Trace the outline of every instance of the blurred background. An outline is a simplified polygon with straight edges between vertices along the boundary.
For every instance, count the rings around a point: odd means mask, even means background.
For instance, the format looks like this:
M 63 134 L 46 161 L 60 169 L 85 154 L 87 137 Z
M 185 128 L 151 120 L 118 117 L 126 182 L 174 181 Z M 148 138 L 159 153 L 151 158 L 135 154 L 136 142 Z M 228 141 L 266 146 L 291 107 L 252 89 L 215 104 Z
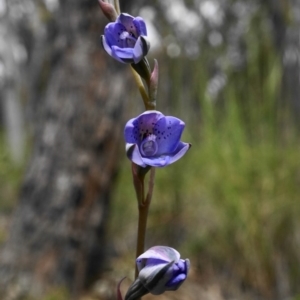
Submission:
M 147 245 L 168 245 L 177 249 L 193 263 L 190 276 L 178 292 L 164 294 L 160 299 L 257 299 L 300 300 L 300 143 L 299 138 L 300 114 L 300 2 L 296 0 L 205 0 L 121 1 L 121 10 L 146 19 L 151 46 L 148 58 L 152 66 L 154 57 L 159 60 L 160 74 L 157 108 L 166 115 L 174 115 L 184 120 L 187 125 L 182 140 L 193 144 L 188 154 L 174 165 L 158 170 L 148 224 Z M 113 60 L 102 50 L 99 39 L 107 22 L 95 0 L 0 0 L 0 299 L 37 299 L 54 300 L 77 299 L 115 299 L 115 287 L 120 278 L 127 276 L 123 291 L 133 277 L 137 214 L 135 195 L 131 182 L 130 163 L 125 156 L 122 132 L 125 122 L 144 110 L 129 67 Z

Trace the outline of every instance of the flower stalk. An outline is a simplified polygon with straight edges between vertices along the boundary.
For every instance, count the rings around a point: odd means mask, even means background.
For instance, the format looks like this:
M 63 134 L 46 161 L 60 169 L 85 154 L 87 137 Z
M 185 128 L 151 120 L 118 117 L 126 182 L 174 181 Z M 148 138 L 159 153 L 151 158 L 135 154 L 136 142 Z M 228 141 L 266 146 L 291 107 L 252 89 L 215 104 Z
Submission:
M 114 5 L 116 10 L 119 16 L 120 13 L 120 7 L 119 0 L 114 0 Z
M 142 80 L 140 76 L 132 66 L 131 65 L 132 74 L 133 72 L 134 79 L 138 87 L 140 93 L 143 100 L 144 106 L 145 106 L 145 110 L 154 110 L 155 108 L 155 103 L 154 105 L 150 102 L 149 97 L 147 93 Z
M 140 202 L 138 198 L 138 210 L 139 214 L 138 219 L 138 231 L 137 235 L 136 252 L 136 258 L 141 255 L 144 251 L 145 245 L 146 232 L 148 215 L 150 205 L 153 193 L 155 174 L 155 168 L 151 168 L 150 170 L 150 174 L 148 186 L 148 191 L 146 197 L 141 201 Z M 137 278 L 138 274 L 138 270 L 136 266 L 135 273 L 135 278 Z M 143 180 L 144 181 L 144 177 Z M 144 182 L 143 183 L 144 186 Z

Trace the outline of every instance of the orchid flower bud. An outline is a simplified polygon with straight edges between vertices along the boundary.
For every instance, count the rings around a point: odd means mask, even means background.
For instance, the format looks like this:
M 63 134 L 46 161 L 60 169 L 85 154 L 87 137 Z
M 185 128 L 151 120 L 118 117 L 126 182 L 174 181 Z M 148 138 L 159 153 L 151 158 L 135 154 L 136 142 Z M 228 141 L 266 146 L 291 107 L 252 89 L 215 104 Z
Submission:
M 157 92 L 158 88 L 158 80 L 159 74 L 158 63 L 156 59 L 154 61 L 154 68 L 152 73 L 151 74 L 149 88 L 149 93 L 151 101 L 151 102 L 156 103 Z
M 98 0 L 98 2 L 102 11 L 107 18 L 112 22 L 114 22 L 117 18 L 118 16 L 116 11 L 113 5 L 108 2 L 106 2 L 102 0 Z
M 125 297 L 125 300 L 135 300 L 148 293 L 159 295 L 167 291 L 177 290 L 187 277 L 190 265 L 189 259 L 180 259 L 180 254 L 175 249 L 165 246 L 156 246 L 151 248 L 137 258 L 136 262 L 139 272 L 138 278 L 136 280 L 129 288 Z

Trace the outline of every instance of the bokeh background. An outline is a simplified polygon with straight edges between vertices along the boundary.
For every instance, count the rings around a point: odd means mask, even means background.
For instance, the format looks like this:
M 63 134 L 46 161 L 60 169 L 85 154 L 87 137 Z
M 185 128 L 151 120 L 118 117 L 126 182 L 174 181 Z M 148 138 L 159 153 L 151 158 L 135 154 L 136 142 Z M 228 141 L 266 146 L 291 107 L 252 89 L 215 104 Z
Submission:
M 152 66 L 154 58 L 158 59 L 160 70 L 157 109 L 168 115 L 174 115 L 184 120 L 186 124 L 183 140 L 193 145 L 187 155 L 175 164 L 157 171 L 155 187 L 148 224 L 147 245 L 169 245 L 179 250 L 184 258 L 189 257 L 192 263 L 191 275 L 178 292 L 164 294 L 160 299 L 261 299 L 300 300 L 300 160 L 299 121 L 300 111 L 300 2 L 296 0 L 203 0 L 121 1 L 121 10 L 146 19 L 151 46 L 148 58 Z M 137 215 L 135 196 L 131 181 L 130 163 L 125 156 L 122 132 L 126 120 L 142 112 L 143 106 L 129 68 L 108 57 L 101 48 L 99 38 L 107 21 L 101 13 L 96 0 L 0 0 L 0 259 L 0 299 L 115 299 L 115 286 L 120 278 L 127 276 L 124 286 L 128 285 L 133 276 Z

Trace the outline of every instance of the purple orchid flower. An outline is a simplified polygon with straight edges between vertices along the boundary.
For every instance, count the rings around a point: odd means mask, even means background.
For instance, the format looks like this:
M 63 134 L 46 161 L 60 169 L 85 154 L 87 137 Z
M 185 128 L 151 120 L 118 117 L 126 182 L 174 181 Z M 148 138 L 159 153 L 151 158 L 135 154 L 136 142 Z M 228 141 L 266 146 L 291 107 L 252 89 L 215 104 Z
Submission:
M 104 32 L 104 34 L 101 38 L 103 47 L 108 54 L 120 62 L 125 63 L 132 63 L 136 64 L 141 61 L 143 57 L 147 55 L 150 45 L 147 39 L 147 32 L 146 25 L 144 21 L 141 17 L 134 17 L 130 15 L 125 13 L 121 13 L 118 17 L 115 22 L 112 22 L 106 25 Z
M 179 119 L 172 116 L 164 116 L 161 112 L 152 110 L 154 111 L 147 111 L 135 118 L 128 121 L 125 127 L 124 133 L 126 144 L 126 150 L 128 158 L 138 165 L 144 167 L 148 166 L 159 167 L 164 167 L 178 160 L 187 152 L 191 145 L 180 141 L 181 136 L 185 126 L 185 123 Z
M 146 294 L 149 293 L 156 295 L 160 295 L 166 291 L 173 291 L 177 290 L 187 277 L 188 272 L 190 267 L 190 263 L 188 259 L 180 259 L 180 254 L 175 249 L 165 246 L 156 246 L 151 248 L 137 258 L 136 261 L 139 272 L 138 277 L 128 290 L 124 300 L 132 300 L 137 299 Z

